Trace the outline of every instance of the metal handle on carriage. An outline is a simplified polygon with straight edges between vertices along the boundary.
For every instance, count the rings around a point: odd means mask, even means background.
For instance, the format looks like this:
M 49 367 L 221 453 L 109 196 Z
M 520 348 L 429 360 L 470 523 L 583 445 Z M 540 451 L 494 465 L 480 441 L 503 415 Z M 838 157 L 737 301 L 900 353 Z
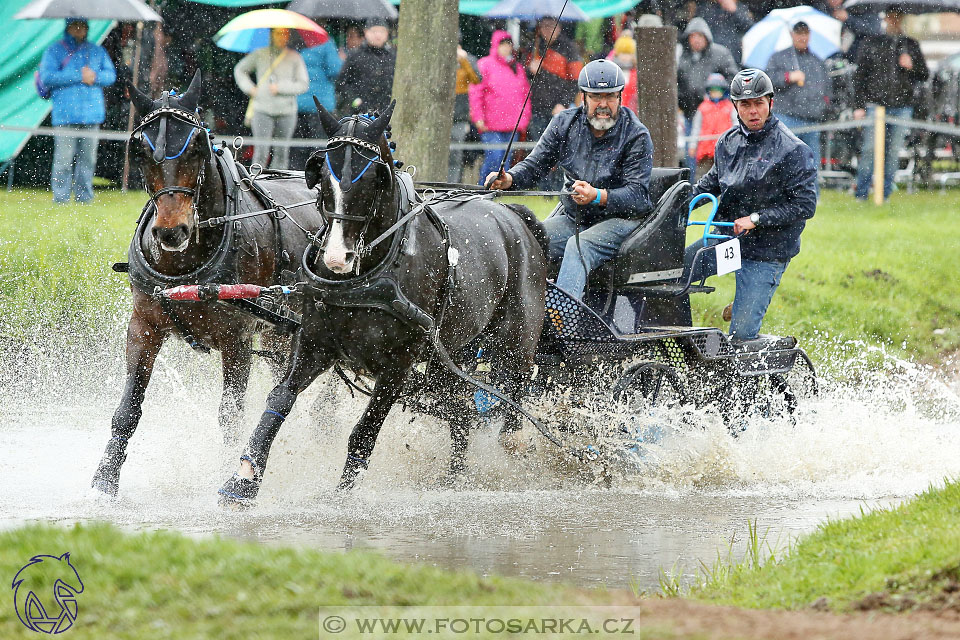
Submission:
M 710 233 L 711 227 L 734 227 L 734 222 L 721 222 L 715 221 L 715 217 L 718 211 L 719 203 L 718 199 L 713 194 L 703 193 L 692 199 L 688 208 L 688 217 L 687 226 L 704 225 L 703 240 L 703 246 L 706 247 L 708 239 L 716 239 L 721 240 L 734 237 L 729 235 Z M 693 211 L 697 203 L 703 200 L 710 200 L 713 206 L 708 218 L 704 221 L 696 221 L 691 219 Z

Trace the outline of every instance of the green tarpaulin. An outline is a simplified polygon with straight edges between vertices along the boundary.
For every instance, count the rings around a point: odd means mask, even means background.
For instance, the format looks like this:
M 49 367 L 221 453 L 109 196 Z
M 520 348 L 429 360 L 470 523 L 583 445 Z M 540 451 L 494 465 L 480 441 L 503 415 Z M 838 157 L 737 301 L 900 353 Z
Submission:
M 43 53 L 48 46 L 63 36 L 65 25 L 64 19 L 38 20 L 14 20 L 13 16 L 31 0 L 3 0 L 0 4 L 0 22 L 3 26 L 0 44 L 0 124 L 8 126 L 31 127 L 39 126 L 51 109 L 50 102 L 39 98 L 34 87 L 34 73 L 38 68 Z M 29 138 L 29 134 L 20 132 L 0 131 L 0 165 L 16 156 Z M 90 22 L 89 40 L 102 42 L 114 23 L 106 20 L 95 20 Z
M 576 0 L 577 5 L 588 15 L 594 18 L 606 17 L 631 10 L 637 4 L 637 0 Z M 461 13 L 471 15 L 482 16 L 496 4 L 498 0 L 460 0 L 459 7 Z M 262 0 L 191 0 L 200 3 L 226 7 L 251 7 L 277 3 L 266 2 Z M 395 4 L 401 4 L 400 0 L 390 0 Z

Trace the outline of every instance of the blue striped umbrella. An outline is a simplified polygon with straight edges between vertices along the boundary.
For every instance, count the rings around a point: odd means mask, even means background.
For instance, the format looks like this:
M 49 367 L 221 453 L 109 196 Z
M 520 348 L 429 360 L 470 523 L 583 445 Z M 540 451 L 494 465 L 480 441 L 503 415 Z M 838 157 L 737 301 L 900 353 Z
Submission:
M 776 52 L 792 46 L 792 40 L 790 34 L 793 25 L 801 21 L 806 23 L 810 29 L 809 50 L 819 58 L 824 59 L 840 51 L 841 22 L 809 6 L 803 5 L 790 8 L 773 10 L 762 20 L 754 25 L 743 37 L 743 63 L 744 67 L 765 68 L 771 56 Z

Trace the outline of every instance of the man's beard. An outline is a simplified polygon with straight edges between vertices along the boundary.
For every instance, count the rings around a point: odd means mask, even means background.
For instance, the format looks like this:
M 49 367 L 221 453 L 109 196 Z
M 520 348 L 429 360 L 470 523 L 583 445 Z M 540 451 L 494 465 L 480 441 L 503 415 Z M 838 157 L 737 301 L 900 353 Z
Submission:
M 595 111 L 593 116 L 588 116 L 588 123 L 595 129 L 599 131 L 605 131 L 611 129 L 616 123 L 618 115 L 618 111 L 614 111 L 607 107 L 598 107 Z M 595 117 L 602 113 L 608 114 L 610 118 L 601 118 Z

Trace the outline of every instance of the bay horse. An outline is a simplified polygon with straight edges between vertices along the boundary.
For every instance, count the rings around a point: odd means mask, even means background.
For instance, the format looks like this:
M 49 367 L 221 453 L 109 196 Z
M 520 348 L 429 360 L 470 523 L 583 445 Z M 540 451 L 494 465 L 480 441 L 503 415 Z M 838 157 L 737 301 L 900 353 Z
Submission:
M 415 364 L 427 362 L 436 380 L 453 379 L 438 363 L 454 352 L 465 362 L 478 356 L 476 344 L 481 343 L 510 398 L 518 403 L 531 371 L 543 323 L 547 265 L 546 231 L 528 208 L 518 205 L 502 205 L 471 196 L 445 201 L 416 202 L 410 174 L 397 170 L 386 135 L 395 102 L 378 118 L 367 114 L 338 120 L 317 102 L 322 127 L 329 137 L 327 147 L 312 154 L 305 167 L 306 185 L 318 189 L 317 206 L 326 221 L 319 248 L 311 246 L 302 259 L 303 323 L 294 335 L 291 361 L 281 382 L 269 394 L 264 412 L 240 461 L 240 468 L 219 491 L 222 505 L 248 505 L 259 492 L 272 443 L 298 395 L 320 374 L 336 364 L 376 379 L 368 405 L 349 437 L 347 454 L 338 489 L 352 488 L 360 471 L 366 469 L 380 430 Z M 470 415 L 464 393 L 439 394 L 437 414 L 449 421 L 453 444 L 449 473 L 451 477 L 464 468 Z M 504 423 L 505 432 L 520 428 L 512 413 Z
M 129 140 L 134 161 L 139 163 L 150 199 L 143 211 L 128 250 L 128 268 L 134 304 L 126 338 L 126 379 L 119 407 L 113 415 L 110 438 L 91 485 L 107 495 L 116 495 L 127 446 L 140 421 L 144 396 L 160 349 L 166 337 L 177 333 L 198 351 L 220 350 L 222 361 L 223 387 L 218 417 L 227 442 L 237 438 L 236 420 L 241 412 L 252 360 L 252 338 L 264 323 L 215 301 L 182 303 L 170 302 L 154 296 L 155 290 L 181 285 L 212 283 L 250 283 L 268 286 L 278 284 L 282 268 L 295 268 L 308 242 L 303 229 L 315 231 L 323 224 L 313 205 L 314 197 L 299 174 L 269 174 L 269 193 L 238 164 L 224 144 L 217 149 L 200 117 L 201 80 L 199 70 L 182 96 L 168 91 L 156 102 L 130 85 L 131 101 L 142 119 Z M 231 219 L 280 204 L 291 206 L 271 215 L 253 215 L 240 219 Z

